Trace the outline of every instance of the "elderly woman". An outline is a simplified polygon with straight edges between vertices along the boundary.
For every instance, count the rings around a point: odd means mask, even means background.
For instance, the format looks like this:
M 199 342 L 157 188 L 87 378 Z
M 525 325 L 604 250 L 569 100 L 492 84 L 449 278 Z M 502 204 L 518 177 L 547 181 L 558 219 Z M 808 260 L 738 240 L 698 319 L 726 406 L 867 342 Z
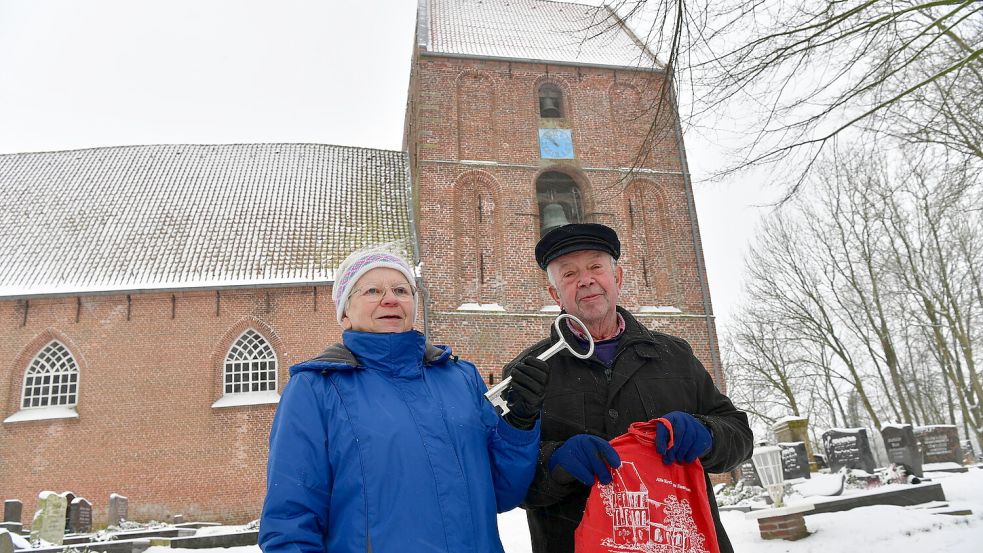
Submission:
M 521 503 L 534 474 L 539 441 L 538 417 L 548 374 L 535 372 L 515 378 L 509 397 L 511 412 L 503 420 L 482 395 L 487 390 L 474 365 L 451 354 L 449 347 L 432 345 L 414 327 L 417 305 L 413 271 L 402 258 L 383 251 L 358 251 L 340 265 L 333 296 L 343 339 L 316 357 L 290 368 L 291 378 L 284 391 L 271 430 L 267 490 L 260 526 L 259 542 L 264 553 L 413 552 L 503 552 L 495 515 Z

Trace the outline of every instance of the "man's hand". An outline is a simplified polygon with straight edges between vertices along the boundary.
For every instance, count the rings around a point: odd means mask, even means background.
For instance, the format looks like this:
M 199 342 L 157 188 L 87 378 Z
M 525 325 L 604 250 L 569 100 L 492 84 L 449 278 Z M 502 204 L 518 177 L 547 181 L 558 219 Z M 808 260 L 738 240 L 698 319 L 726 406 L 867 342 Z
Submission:
M 662 455 L 664 463 L 668 465 L 674 462 L 685 463 L 690 463 L 710 450 L 712 446 L 712 439 L 710 431 L 698 420 L 691 415 L 680 411 L 673 411 L 662 417 L 671 423 L 673 434 L 673 447 L 668 447 L 669 432 L 664 425 L 657 425 L 656 432 L 655 446 L 658 453 Z
M 559 474 L 561 481 L 572 476 L 587 486 L 593 486 L 596 477 L 602 484 L 609 484 L 612 480 L 611 469 L 620 467 L 621 463 L 620 457 L 611 445 L 606 441 L 599 437 L 587 434 L 579 434 L 571 437 L 555 450 L 549 459 L 548 466 L 552 474 Z
M 528 356 L 512 368 L 511 375 L 512 381 L 507 392 L 507 401 L 509 412 L 505 417 L 508 422 L 518 428 L 528 429 L 532 427 L 542 408 L 547 384 L 549 380 L 549 368 L 546 362 L 540 360 L 533 356 Z

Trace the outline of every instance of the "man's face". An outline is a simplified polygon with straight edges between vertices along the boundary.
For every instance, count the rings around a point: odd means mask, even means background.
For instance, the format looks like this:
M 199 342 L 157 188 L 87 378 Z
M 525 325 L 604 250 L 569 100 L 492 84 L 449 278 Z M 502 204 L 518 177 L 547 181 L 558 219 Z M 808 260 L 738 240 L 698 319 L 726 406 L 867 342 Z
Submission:
M 607 253 L 594 250 L 584 250 L 563 255 L 550 263 L 548 269 L 552 275 L 553 282 L 548 289 L 550 294 L 562 309 L 580 319 L 591 328 L 615 316 L 616 308 L 622 284 L 622 267 L 613 265 L 611 256 Z

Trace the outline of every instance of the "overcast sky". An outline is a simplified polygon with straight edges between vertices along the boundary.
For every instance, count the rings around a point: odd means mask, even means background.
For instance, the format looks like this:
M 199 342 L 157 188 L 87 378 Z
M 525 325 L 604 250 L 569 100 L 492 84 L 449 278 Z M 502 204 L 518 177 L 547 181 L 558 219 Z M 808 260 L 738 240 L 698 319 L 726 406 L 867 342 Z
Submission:
M 0 154 L 131 144 L 174 143 L 304 142 L 400 149 L 417 5 L 413 0 L 174 0 L 151 2 L 129 0 L 0 0 Z M 696 177 L 695 190 L 715 313 L 724 327 L 739 294 L 743 266 L 742 255 L 762 210 L 750 206 L 765 200 L 752 176 L 717 184 L 701 183 L 701 178 L 720 164 L 717 146 L 692 133 L 685 136 L 690 168 Z

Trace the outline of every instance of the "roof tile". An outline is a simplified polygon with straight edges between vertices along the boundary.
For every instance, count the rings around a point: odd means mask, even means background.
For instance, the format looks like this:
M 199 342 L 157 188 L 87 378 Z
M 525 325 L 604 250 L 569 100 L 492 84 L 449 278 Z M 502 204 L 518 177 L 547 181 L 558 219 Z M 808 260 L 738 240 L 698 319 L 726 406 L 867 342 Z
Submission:
M 429 32 L 427 52 L 473 56 L 649 69 L 655 66 L 656 61 L 648 50 L 641 47 L 634 36 L 608 8 L 547 0 L 429 0 Z
M 313 144 L 239 144 L 235 145 L 151 145 L 0 155 L 0 297 L 172 288 L 325 282 L 333 280 L 333 272 L 350 251 L 371 244 L 394 243 L 405 253 L 411 251 L 406 156 L 403 152 Z

